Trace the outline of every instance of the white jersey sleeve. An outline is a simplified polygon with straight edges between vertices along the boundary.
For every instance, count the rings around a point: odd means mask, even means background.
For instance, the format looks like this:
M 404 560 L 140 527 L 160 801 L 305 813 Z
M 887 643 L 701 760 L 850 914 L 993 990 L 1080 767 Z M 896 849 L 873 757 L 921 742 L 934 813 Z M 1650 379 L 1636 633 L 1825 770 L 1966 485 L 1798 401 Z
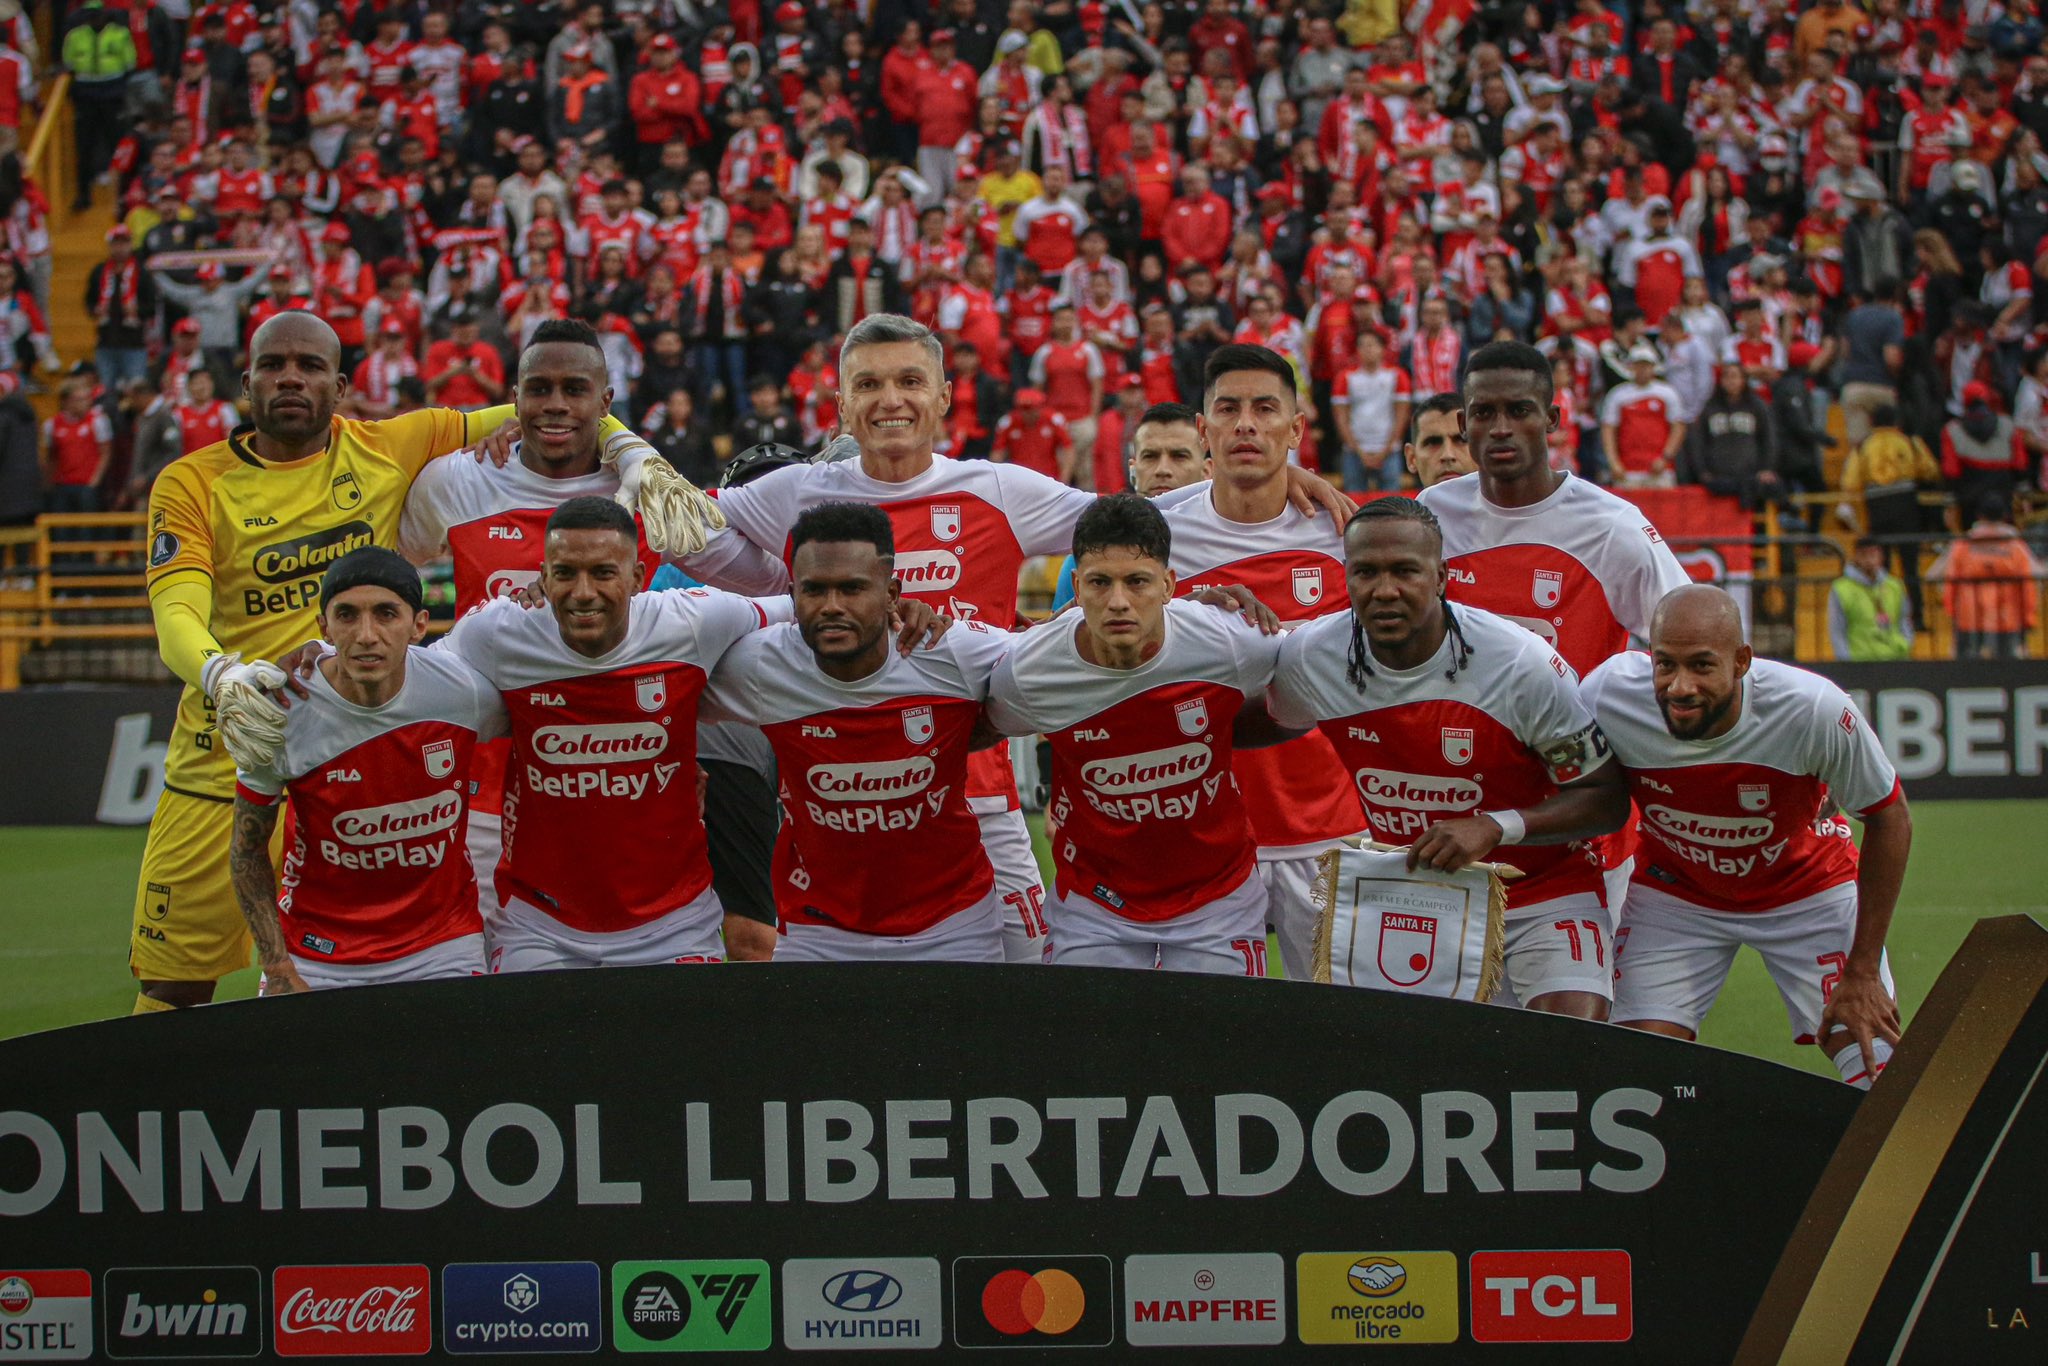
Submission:
M 712 587 L 751 596 L 764 596 L 787 591 L 790 581 L 787 568 L 777 556 L 729 526 L 714 534 L 702 551 L 675 562 L 688 576 Z
M 1874 731 L 1842 690 L 1829 684 L 1814 691 L 1815 713 L 1808 731 L 1819 738 L 1813 769 L 1842 808 L 1860 815 L 1867 814 L 1887 804 L 1898 785 L 1897 774 Z
M 456 461 L 443 458 L 428 462 L 411 485 L 402 508 L 396 547 L 399 553 L 414 564 L 422 564 L 449 552 L 448 531 L 451 524 L 450 499 L 461 474 Z
M 1075 522 L 1096 501 L 1096 494 L 1068 486 L 1039 473 L 1011 463 L 990 467 L 998 472 L 1001 505 L 1024 556 L 1063 555 L 1071 550 Z

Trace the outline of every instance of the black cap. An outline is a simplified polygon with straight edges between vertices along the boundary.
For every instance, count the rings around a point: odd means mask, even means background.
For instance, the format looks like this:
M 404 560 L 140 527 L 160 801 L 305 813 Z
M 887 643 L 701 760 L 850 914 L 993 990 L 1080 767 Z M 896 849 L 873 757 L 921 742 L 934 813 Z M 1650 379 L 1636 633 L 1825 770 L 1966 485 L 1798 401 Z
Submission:
M 762 443 L 748 448 L 731 457 L 722 470 L 719 482 L 719 488 L 736 488 L 781 468 L 810 463 L 811 458 L 800 450 L 774 443 Z
M 321 583 L 320 608 L 323 613 L 330 600 L 338 594 L 360 586 L 373 586 L 387 589 L 403 599 L 415 613 L 424 608 L 423 588 L 418 571 L 394 550 L 371 546 L 350 552 L 330 566 Z

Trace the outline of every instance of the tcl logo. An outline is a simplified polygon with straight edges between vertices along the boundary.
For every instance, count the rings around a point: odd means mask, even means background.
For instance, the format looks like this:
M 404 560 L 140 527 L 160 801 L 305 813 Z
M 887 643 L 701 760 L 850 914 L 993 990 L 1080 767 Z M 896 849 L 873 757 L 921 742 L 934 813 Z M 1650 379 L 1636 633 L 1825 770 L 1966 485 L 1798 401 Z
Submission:
M 274 1347 L 282 1356 L 356 1356 L 423 1355 L 432 1348 L 428 1268 L 419 1265 L 377 1266 L 283 1267 L 273 1273 L 273 1296 L 277 1317 Z
M 1555 1251 L 1475 1252 L 1469 1261 L 1472 1335 L 1476 1342 L 1619 1342 L 1631 1339 L 1633 1326 L 1630 1254 L 1620 1250 L 1559 1250 Z

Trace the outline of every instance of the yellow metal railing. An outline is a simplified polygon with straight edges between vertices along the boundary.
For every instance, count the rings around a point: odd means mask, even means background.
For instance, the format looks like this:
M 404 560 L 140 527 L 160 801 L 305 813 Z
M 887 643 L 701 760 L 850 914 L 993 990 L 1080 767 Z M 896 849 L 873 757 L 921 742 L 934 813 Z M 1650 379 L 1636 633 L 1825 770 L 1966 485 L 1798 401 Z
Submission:
M 67 213 L 75 197 L 76 159 L 74 147 L 75 129 L 70 95 L 72 76 L 67 72 L 58 75 L 44 90 L 41 115 L 23 157 L 25 169 L 42 188 L 52 207 L 52 215 Z
M 109 620 L 113 616 L 147 610 L 149 603 L 145 585 L 146 519 L 142 513 L 72 514 L 40 515 L 33 527 L 0 532 L 0 690 L 20 686 L 22 658 L 29 648 L 79 640 L 154 640 L 154 629 L 150 620 Z

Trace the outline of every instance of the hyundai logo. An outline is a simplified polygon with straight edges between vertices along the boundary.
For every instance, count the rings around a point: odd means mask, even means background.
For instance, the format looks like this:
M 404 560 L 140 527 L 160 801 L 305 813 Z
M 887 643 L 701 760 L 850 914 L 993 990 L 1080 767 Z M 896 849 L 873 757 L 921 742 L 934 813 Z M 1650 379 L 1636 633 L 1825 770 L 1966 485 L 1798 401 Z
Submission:
M 902 1297 L 902 1286 L 895 1278 L 885 1273 L 869 1270 L 849 1270 L 838 1274 L 829 1279 L 822 1288 L 823 1297 L 836 1308 L 855 1313 L 877 1312 L 895 1305 Z

